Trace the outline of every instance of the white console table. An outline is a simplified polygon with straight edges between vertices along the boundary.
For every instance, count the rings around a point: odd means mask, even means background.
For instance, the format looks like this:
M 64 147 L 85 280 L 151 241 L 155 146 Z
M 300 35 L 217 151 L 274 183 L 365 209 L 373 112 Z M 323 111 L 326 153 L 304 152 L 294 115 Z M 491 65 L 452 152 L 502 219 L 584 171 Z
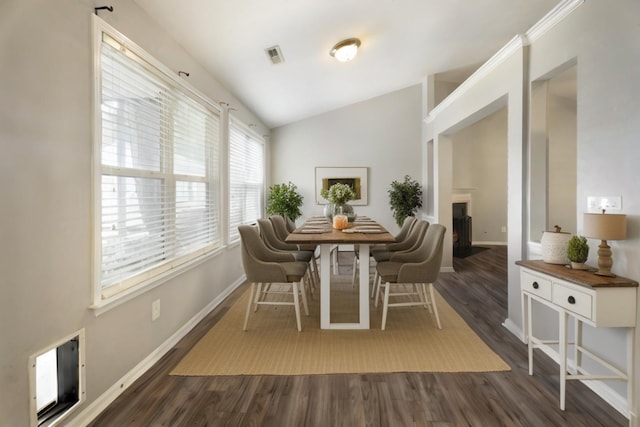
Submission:
M 622 277 L 615 278 L 599 276 L 590 271 L 573 270 L 562 265 L 550 264 L 537 260 L 516 261 L 521 268 L 521 286 L 523 321 L 523 330 L 528 347 L 529 374 L 533 376 L 533 348 L 542 348 L 558 357 L 560 366 L 560 409 L 565 410 L 565 393 L 567 380 L 621 380 L 627 382 L 627 393 L 630 425 L 637 425 L 637 416 L 635 398 L 634 369 L 635 328 L 636 322 L 638 282 Z M 583 322 L 595 327 L 627 328 L 627 366 L 624 372 L 582 346 L 582 328 Z M 538 302 L 557 311 L 559 316 L 559 341 L 548 341 L 535 338 L 532 333 L 532 301 Z M 573 348 L 574 364 L 570 373 L 567 364 L 567 324 L 570 316 L 574 318 L 575 326 L 575 342 Z M 611 375 L 590 375 L 583 369 L 582 362 L 583 354 L 610 370 Z M 558 351 L 552 348 L 550 344 L 558 344 Z

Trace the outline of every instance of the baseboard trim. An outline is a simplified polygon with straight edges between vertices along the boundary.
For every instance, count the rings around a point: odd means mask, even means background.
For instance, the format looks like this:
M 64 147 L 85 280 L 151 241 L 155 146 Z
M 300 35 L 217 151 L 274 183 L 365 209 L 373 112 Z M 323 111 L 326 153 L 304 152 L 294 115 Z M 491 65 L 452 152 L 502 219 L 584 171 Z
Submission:
M 502 324 L 503 328 L 504 327 L 510 332 L 514 335 L 522 342 L 526 344 L 526 342 L 524 334 L 521 327 L 512 321 L 511 319 L 507 318 Z
M 72 420 L 72 425 L 82 426 L 86 426 L 90 423 L 101 413 L 119 396 L 169 351 L 189 332 L 239 286 L 247 280 L 244 275 L 235 282 L 228 286 L 225 290 L 194 316 L 163 343 L 144 359 L 122 377 L 101 395 L 97 398 L 76 416 Z
M 484 245 L 495 246 L 508 246 L 508 242 L 502 241 L 472 241 L 472 246 L 480 246 Z

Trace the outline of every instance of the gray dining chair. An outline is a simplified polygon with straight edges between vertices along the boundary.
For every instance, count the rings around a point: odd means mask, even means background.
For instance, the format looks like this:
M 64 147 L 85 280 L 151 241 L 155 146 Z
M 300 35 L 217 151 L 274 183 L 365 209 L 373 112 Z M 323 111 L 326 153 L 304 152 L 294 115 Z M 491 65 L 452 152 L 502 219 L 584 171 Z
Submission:
M 251 284 L 251 290 L 246 312 L 243 330 L 247 331 L 248 321 L 253 306 L 255 312 L 259 305 L 293 305 L 295 313 L 298 332 L 302 330 L 300 314 L 300 305 L 299 300 L 301 295 L 306 316 L 309 316 L 306 294 L 302 286 L 302 282 L 308 268 L 308 263 L 304 261 L 296 261 L 294 255 L 288 252 L 272 250 L 262 239 L 257 228 L 250 225 L 239 225 L 238 229 L 241 238 L 242 258 L 243 265 L 247 279 Z M 293 302 L 265 298 L 261 299 L 260 295 L 263 291 L 263 286 L 269 284 L 280 284 L 291 285 L 291 291 L 286 293 L 291 293 L 293 297 Z M 284 293 L 281 291 L 275 291 L 271 293 Z M 263 293 L 270 293 L 269 288 Z
M 269 216 L 269 220 L 270 220 L 277 236 L 281 241 L 285 241 L 288 235 L 296 229 L 290 231 L 290 224 L 293 222 L 278 214 Z M 313 251 L 313 257 L 311 260 L 311 273 L 313 276 L 315 284 L 319 284 L 319 272 L 317 264 L 317 260 L 319 256 L 319 252 L 317 249 L 317 245 L 311 244 L 300 244 L 302 245 L 297 245 L 299 250 L 306 251 Z
M 311 265 L 315 264 L 315 259 L 314 252 L 309 250 L 300 250 L 298 245 L 286 242 L 278 236 L 271 220 L 266 218 L 260 218 L 257 221 L 262 239 L 270 248 L 276 251 L 283 251 L 291 253 L 295 257 L 296 261 L 303 261 L 308 263 Z M 307 276 L 310 293 L 314 291 L 317 285 L 315 276 L 310 269 L 307 272 Z
M 398 253 L 411 252 L 416 250 L 421 244 L 429 227 L 429 222 L 425 220 L 416 220 L 411 227 L 405 239 L 401 241 L 388 244 L 383 248 L 379 248 L 371 253 L 372 258 L 375 260 L 376 264 L 381 262 L 388 261 L 394 253 Z M 374 273 L 372 296 L 377 293 L 379 289 L 378 274 L 377 269 Z
M 415 250 L 420 244 L 429 226 L 429 222 L 425 220 L 415 220 L 409 229 L 404 239 L 372 249 L 371 256 L 378 262 L 387 261 L 393 253 L 398 252 Z
M 394 237 L 396 243 L 404 241 L 407 237 L 417 218 L 410 216 L 405 219 L 401 228 L 399 232 Z M 358 245 L 355 245 L 354 250 L 354 256 L 352 274 L 352 286 L 355 287 L 358 278 L 359 272 L 358 264 L 359 260 L 359 249 Z M 380 245 L 372 246 L 370 250 L 370 257 L 372 257 L 372 253 L 377 250 L 386 250 L 388 244 L 382 244 Z
M 440 270 L 443 252 L 443 243 L 446 227 L 440 224 L 434 224 L 429 226 L 420 246 L 412 251 L 393 254 L 390 260 L 381 262 L 376 265 L 376 270 L 379 277 L 379 286 L 384 287 L 384 297 L 381 329 L 385 331 L 388 309 L 392 307 L 423 306 L 434 315 L 438 329 L 442 329 L 436 303 L 433 284 L 437 279 Z M 400 302 L 389 302 L 391 298 L 404 297 Z M 392 287 L 401 289 L 392 292 Z M 376 291 L 376 307 L 378 296 Z

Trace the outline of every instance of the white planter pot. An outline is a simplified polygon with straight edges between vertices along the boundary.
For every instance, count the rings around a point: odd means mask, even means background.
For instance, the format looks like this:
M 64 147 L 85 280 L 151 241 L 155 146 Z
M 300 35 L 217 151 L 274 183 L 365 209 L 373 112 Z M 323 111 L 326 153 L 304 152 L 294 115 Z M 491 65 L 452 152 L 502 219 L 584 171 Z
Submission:
M 569 262 L 567 255 L 568 242 L 572 236 L 572 233 L 558 232 L 544 232 L 541 240 L 542 256 L 544 262 L 554 264 L 568 264 Z

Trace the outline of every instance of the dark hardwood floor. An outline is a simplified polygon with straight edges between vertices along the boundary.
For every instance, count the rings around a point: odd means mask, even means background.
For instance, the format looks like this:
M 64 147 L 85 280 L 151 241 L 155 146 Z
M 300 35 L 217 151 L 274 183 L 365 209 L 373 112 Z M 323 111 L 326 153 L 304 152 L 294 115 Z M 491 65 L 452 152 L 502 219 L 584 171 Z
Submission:
M 502 326 L 507 314 L 506 247 L 492 247 L 465 259 L 454 258 L 455 273 L 441 274 L 435 287 L 485 342 L 511 366 L 512 371 L 495 373 L 420 373 L 284 376 L 183 377 L 167 375 L 170 371 L 199 339 L 219 320 L 238 297 L 238 290 L 211 313 L 178 344 L 106 409 L 90 426 L 211 426 L 224 425 L 253 426 L 575 426 L 628 426 L 627 420 L 581 383 L 573 381 L 567 384 L 566 411 L 560 411 L 558 404 L 559 389 L 557 364 L 536 349 L 535 376 L 528 376 L 526 346 Z M 345 269 L 351 268 L 345 252 L 342 264 Z

